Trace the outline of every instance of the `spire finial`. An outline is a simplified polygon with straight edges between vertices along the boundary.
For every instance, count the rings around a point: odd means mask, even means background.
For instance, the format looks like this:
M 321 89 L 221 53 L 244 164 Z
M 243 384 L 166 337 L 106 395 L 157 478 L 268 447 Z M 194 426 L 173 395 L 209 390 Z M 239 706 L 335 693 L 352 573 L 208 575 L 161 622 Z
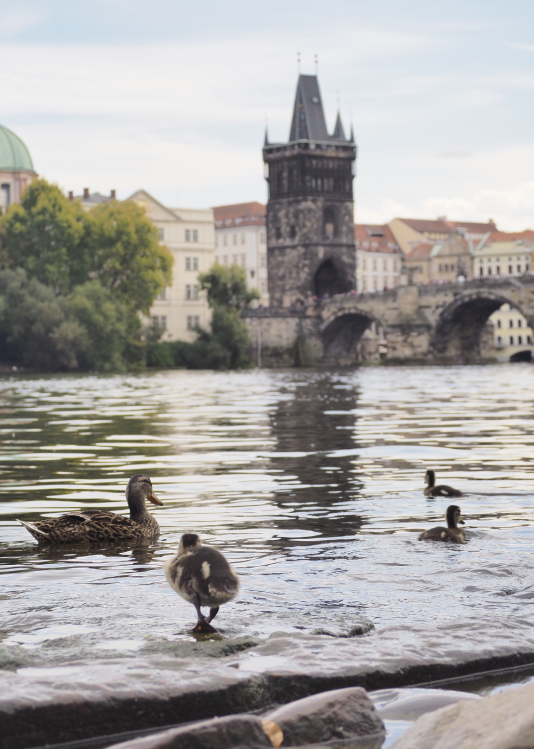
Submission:
M 297 58 L 298 72 L 300 76 L 301 66 L 300 68 L 301 58 L 301 53 L 299 52 L 297 52 Z
M 318 54 L 315 54 L 315 69 L 316 77 L 318 74 Z

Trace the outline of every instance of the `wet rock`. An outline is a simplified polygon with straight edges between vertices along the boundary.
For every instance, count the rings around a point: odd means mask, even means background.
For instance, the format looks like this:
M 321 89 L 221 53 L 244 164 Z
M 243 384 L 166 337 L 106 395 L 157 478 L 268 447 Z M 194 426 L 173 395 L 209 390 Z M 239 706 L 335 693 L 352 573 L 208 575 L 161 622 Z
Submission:
M 476 702 L 466 700 L 427 714 L 419 718 L 390 749 L 475 749 L 531 749 L 534 745 L 534 683 L 492 695 Z
M 261 720 L 255 716 L 245 715 L 238 715 L 203 721 L 172 729 L 159 733 L 110 746 L 109 749 L 240 749 L 260 749 L 265 748 L 272 749 L 273 745 L 265 731 Z
M 284 737 L 282 746 L 298 746 L 362 737 L 375 737 L 377 748 L 381 745 L 385 736 L 384 726 L 365 690 L 359 687 L 353 687 L 326 692 L 292 702 L 269 713 L 264 717 L 280 726 Z
M 414 721 L 422 715 L 456 703 L 463 700 L 479 701 L 483 699 L 478 695 L 452 690 L 412 688 L 404 689 L 387 689 L 374 692 L 369 695 L 379 714 L 383 720 L 393 720 Z

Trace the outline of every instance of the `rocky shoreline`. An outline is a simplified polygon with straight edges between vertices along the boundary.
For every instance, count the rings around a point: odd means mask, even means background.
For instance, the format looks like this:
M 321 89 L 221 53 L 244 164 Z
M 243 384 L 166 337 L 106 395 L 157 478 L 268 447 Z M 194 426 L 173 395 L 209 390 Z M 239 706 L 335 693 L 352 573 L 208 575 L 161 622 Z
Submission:
M 496 621 L 494 627 L 478 628 L 471 637 L 465 627 L 460 637 L 454 626 L 415 633 L 413 629 L 391 627 L 371 635 L 349 639 L 334 638 L 324 635 L 276 636 L 241 652 L 217 658 L 196 657 L 190 658 L 150 654 L 104 660 L 74 661 L 47 667 L 22 667 L 15 671 L 0 671 L 0 749 L 27 749 L 49 745 L 105 737 L 85 746 L 96 749 L 124 740 L 135 733 L 240 713 L 263 712 L 298 699 L 334 689 L 363 686 L 367 691 L 416 685 L 495 669 L 519 667 L 534 663 L 534 638 L 509 628 L 506 641 L 496 639 L 496 632 L 503 624 Z

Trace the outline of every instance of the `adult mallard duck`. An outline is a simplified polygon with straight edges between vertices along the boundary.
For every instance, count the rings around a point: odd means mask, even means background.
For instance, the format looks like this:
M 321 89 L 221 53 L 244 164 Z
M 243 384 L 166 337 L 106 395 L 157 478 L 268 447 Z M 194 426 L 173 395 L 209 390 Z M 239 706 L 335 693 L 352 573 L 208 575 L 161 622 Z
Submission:
M 446 511 L 447 528 L 439 526 L 420 533 L 419 540 L 426 540 L 449 541 L 460 543 L 465 542 L 465 534 L 463 530 L 458 528 L 458 524 L 465 524 L 461 514 L 461 508 L 455 505 L 450 505 Z
M 425 496 L 430 497 L 442 496 L 449 497 L 457 497 L 462 496 L 462 492 L 446 485 L 435 485 L 436 475 L 434 470 L 427 470 L 425 476 L 425 482 L 427 485 L 424 491 Z
M 102 542 L 106 541 L 117 542 L 125 540 L 137 540 L 153 538 L 159 534 L 160 530 L 156 519 L 148 513 L 145 502 L 147 500 L 156 505 L 164 504 L 153 493 L 151 479 L 147 475 L 138 474 L 131 477 L 126 488 L 126 498 L 130 511 L 130 518 L 112 512 L 97 510 L 82 510 L 67 513 L 58 517 L 33 522 L 19 521 L 32 535 L 37 541 L 55 544 L 62 544 L 82 542 Z
M 222 553 L 212 547 L 202 545 L 197 534 L 190 533 L 182 535 L 177 555 L 164 563 L 165 576 L 171 587 L 183 598 L 194 605 L 197 612 L 197 623 L 192 632 L 214 633 L 218 631 L 210 623 L 218 613 L 220 605 L 233 599 L 239 591 L 239 581 L 236 574 Z M 206 620 L 201 611 L 201 606 L 210 606 L 210 615 Z

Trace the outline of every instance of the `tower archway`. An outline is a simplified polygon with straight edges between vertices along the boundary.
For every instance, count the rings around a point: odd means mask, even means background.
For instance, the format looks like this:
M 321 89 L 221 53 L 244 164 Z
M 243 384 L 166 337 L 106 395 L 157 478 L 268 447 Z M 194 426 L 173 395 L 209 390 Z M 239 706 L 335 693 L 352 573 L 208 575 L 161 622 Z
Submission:
M 314 294 L 319 298 L 323 298 L 326 294 L 330 297 L 336 294 L 345 293 L 351 290 L 351 285 L 341 265 L 332 258 L 328 258 L 321 263 L 314 274 L 313 286 Z

